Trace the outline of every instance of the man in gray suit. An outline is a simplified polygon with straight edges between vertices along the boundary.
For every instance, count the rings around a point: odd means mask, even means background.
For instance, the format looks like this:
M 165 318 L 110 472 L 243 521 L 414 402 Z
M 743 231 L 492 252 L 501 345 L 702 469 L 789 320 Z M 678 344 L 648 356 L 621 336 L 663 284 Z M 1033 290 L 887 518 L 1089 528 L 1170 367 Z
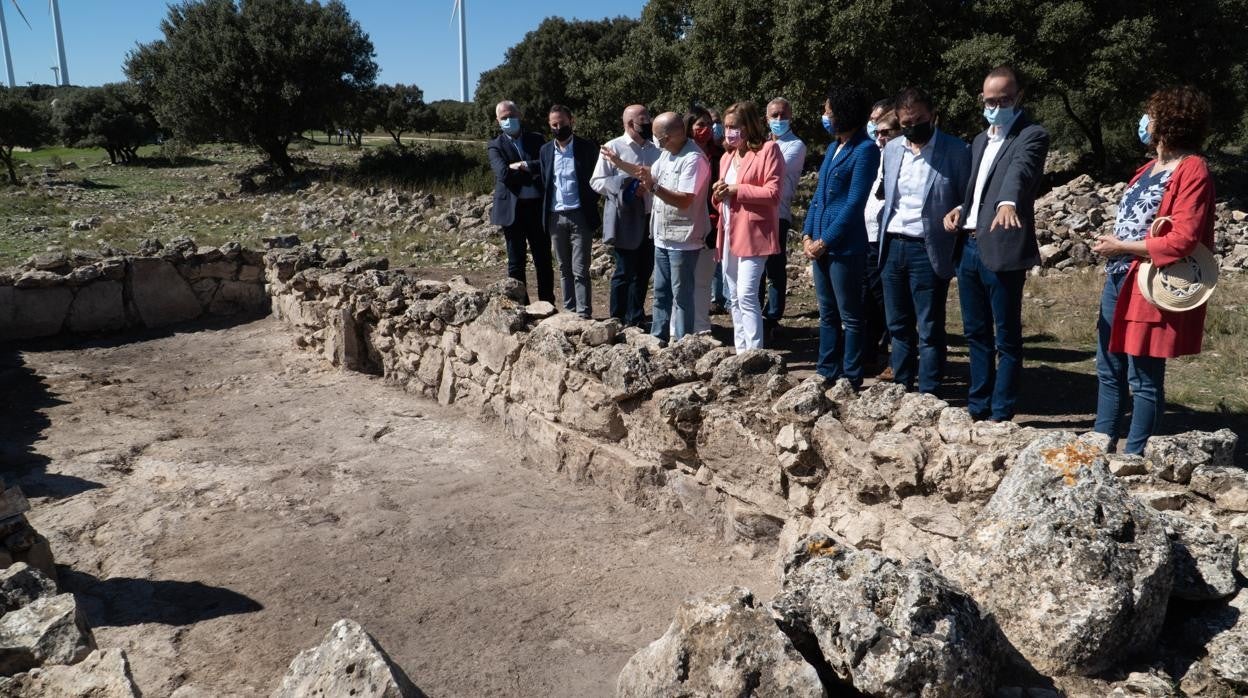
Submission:
M 642 186 L 636 177 L 615 164 L 615 160 L 634 166 L 651 167 L 661 153 L 652 140 L 653 128 L 650 114 L 644 105 L 635 104 L 626 108 L 623 114 L 625 133 L 603 145 L 589 185 L 605 199 L 603 218 L 603 241 L 615 252 L 615 270 L 610 283 L 609 308 L 611 315 L 627 325 L 645 327 L 645 299 L 654 267 L 654 246 L 649 234 L 649 216 L 653 203 L 653 195 Z
M 1048 131 L 1028 118 L 1020 107 L 1024 95 L 1015 71 L 1002 65 L 988 73 L 981 98 L 989 127 L 973 141 L 971 174 L 962 204 L 945 215 L 944 225 L 949 232 L 958 232 L 962 247 L 958 270 L 960 300 L 970 357 L 968 408 L 973 418 L 1007 422 L 1015 415 L 1022 365 L 1022 296 L 1027 271 L 1040 262 L 1034 223 L 1034 205 L 1049 145 Z
M 885 300 L 885 312 L 891 340 L 891 365 L 894 381 L 912 391 L 917 378 L 919 392 L 934 394 L 941 386 L 947 354 L 945 323 L 948 285 L 954 274 L 957 236 L 943 229 L 944 214 L 961 201 L 970 171 L 970 155 L 967 143 L 936 128 L 934 102 L 919 88 L 906 88 L 896 97 L 895 106 L 903 137 L 890 140 L 883 152 L 884 205 L 881 211 L 879 265 Z

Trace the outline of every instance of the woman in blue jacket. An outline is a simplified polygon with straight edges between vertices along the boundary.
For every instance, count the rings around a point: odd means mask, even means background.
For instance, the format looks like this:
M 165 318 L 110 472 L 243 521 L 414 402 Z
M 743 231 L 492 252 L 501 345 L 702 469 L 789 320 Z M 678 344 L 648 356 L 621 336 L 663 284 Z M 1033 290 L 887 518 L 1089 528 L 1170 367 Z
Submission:
M 863 334 L 862 292 L 866 262 L 867 242 L 864 209 L 880 163 L 880 150 L 863 130 L 870 113 L 871 103 L 866 92 L 860 88 L 834 85 L 829 89 L 822 119 L 824 127 L 832 139 L 820 169 L 817 187 L 808 209 L 804 227 L 804 253 L 812 262 L 814 285 L 820 313 L 819 348 L 816 372 L 831 382 L 845 376 L 855 388 L 861 387 L 863 376 L 861 361 Z

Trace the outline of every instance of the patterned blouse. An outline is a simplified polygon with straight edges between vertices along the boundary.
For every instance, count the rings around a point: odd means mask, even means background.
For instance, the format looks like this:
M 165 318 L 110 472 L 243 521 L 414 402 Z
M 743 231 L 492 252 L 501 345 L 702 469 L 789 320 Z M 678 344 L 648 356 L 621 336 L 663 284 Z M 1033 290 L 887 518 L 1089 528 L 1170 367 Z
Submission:
M 1160 207 L 1166 185 L 1173 170 L 1166 170 L 1158 173 L 1147 172 L 1125 191 L 1118 210 L 1115 226 L 1115 237 L 1123 241 L 1137 241 L 1145 239 Z M 1106 272 L 1111 274 L 1126 273 L 1134 257 L 1130 255 L 1122 255 L 1109 258 L 1106 264 Z

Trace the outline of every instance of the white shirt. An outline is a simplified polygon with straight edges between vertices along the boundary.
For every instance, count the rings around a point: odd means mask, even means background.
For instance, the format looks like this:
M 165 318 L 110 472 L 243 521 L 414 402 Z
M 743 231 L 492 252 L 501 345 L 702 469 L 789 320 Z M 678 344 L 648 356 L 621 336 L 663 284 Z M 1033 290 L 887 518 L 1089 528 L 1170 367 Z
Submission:
M 722 225 L 724 233 L 723 248 L 723 253 L 725 256 L 730 254 L 731 211 L 729 201 L 725 198 L 721 203 L 721 209 Z M 730 158 L 730 163 L 728 171 L 723 174 L 722 178 L 725 183 L 729 185 L 735 185 L 738 181 L 737 158 Z
M 778 212 L 781 220 L 792 221 L 791 202 L 793 197 L 803 169 L 807 150 L 804 142 L 793 133 L 791 129 L 776 139 L 784 160 L 784 176 L 782 180 L 781 193 Z
M 707 204 L 707 197 L 710 181 L 710 164 L 704 153 L 692 139 L 688 139 L 679 153 L 673 154 L 664 149 L 650 169 L 656 184 L 671 192 L 695 194 L 690 207 L 679 209 L 656 197 L 653 203 L 654 213 L 651 218 L 651 232 L 656 247 L 671 250 L 697 250 L 704 247 L 706 237 L 710 230 L 710 222 Z
M 660 149 L 651 141 L 647 140 L 638 145 L 627 133 L 608 142 L 605 147 L 609 148 L 626 162 L 651 167 L 659 157 Z M 591 188 L 602 195 L 619 196 L 625 183 L 633 177 L 615 166 L 600 155 L 590 182 Z M 652 194 L 638 190 L 644 197 L 647 212 L 652 211 Z
M 988 140 L 976 177 L 976 181 L 971 210 L 966 213 L 963 228 L 972 230 L 976 229 L 978 214 L 989 173 L 1004 143 L 1005 138 L 1022 111 L 1016 111 L 1013 119 L 1006 124 L 999 127 L 990 127 L 987 132 Z M 997 208 L 1003 205 L 1015 205 L 1010 201 L 1002 201 L 997 203 Z
M 864 212 L 868 241 L 873 243 L 878 241 L 879 235 L 879 215 L 884 205 L 883 199 L 877 198 L 876 193 L 881 185 L 883 174 L 883 163 L 882 159 L 877 172 L 877 176 L 873 183 L 865 205 Z
M 926 237 L 922 219 L 924 200 L 928 177 L 931 172 L 930 160 L 934 147 L 935 135 L 921 148 L 918 154 L 914 153 L 909 142 L 903 137 L 903 152 L 897 182 L 897 194 L 888 227 L 886 232 L 920 238 Z
M 574 139 L 569 139 L 566 147 L 561 147 L 558 141 L 554 142 L 553 172 L 552 182 L 554 189 L 552 193 L 551 210 L 558 212 L 575 210 L 580 207 L 579 192 L 579 184 L 577 179 L 573 149 Z

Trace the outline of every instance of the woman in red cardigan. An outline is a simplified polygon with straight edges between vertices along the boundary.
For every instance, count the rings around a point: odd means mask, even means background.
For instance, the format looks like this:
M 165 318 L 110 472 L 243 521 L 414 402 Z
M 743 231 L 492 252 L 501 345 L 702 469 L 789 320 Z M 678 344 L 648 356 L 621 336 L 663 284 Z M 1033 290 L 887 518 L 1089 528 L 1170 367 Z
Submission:
M 738 353 L 763 346 L 763 321 L 759 296 L 760 281 L 768 255 L 779 253 L 779 199 L 784 167 L 783 157 L 777 144 L 767 138 L 760 112 L 755 104 L 747 101 L 733 104 L 723 114 L 725 152 L 721 159 L 719 181 L 712 187 L 713 200 L 721 209 L 716 249 L 717 259 L 722 257 L 723 275 L 733 321 L 735 349 Z
M 1117 217 L 1114 235 L 1101 236 L 1092 250 L 1108 258 L 1098 326 L 1097 372 L 1099 388 L 1095 431 L 1108 435 L 1113 445 L 1119 439 L 1129 388 L 1132 414 L 1124 453 L 1142 454 L 1149 437 L 1158 429 L 1164 409 L 1164 379 L 1166 358 L 1200 353 L 1206 310 L 1204 306 L 1177 313 L 1156 307 L 1140 293 L 1136 278 L 1141 260 L 1147 258 L 1157 265 L 1167 265 L 1192 253 L 1197 244 L 1214 245 L 1214 184 L 1205 160 L 1198 154 L 1209 127 L 1211 106 L 1207 97 L 1190 86 L 1158 90 L 1149 100 L 1138 131 L 1141 141 L 1156 148 L 1156 157 L 1139 170 L 1124 193 Z M 1170 217 L 1173 225 L 1161 237 L 1148 237 L 1148 229 L 1157 217 Z

